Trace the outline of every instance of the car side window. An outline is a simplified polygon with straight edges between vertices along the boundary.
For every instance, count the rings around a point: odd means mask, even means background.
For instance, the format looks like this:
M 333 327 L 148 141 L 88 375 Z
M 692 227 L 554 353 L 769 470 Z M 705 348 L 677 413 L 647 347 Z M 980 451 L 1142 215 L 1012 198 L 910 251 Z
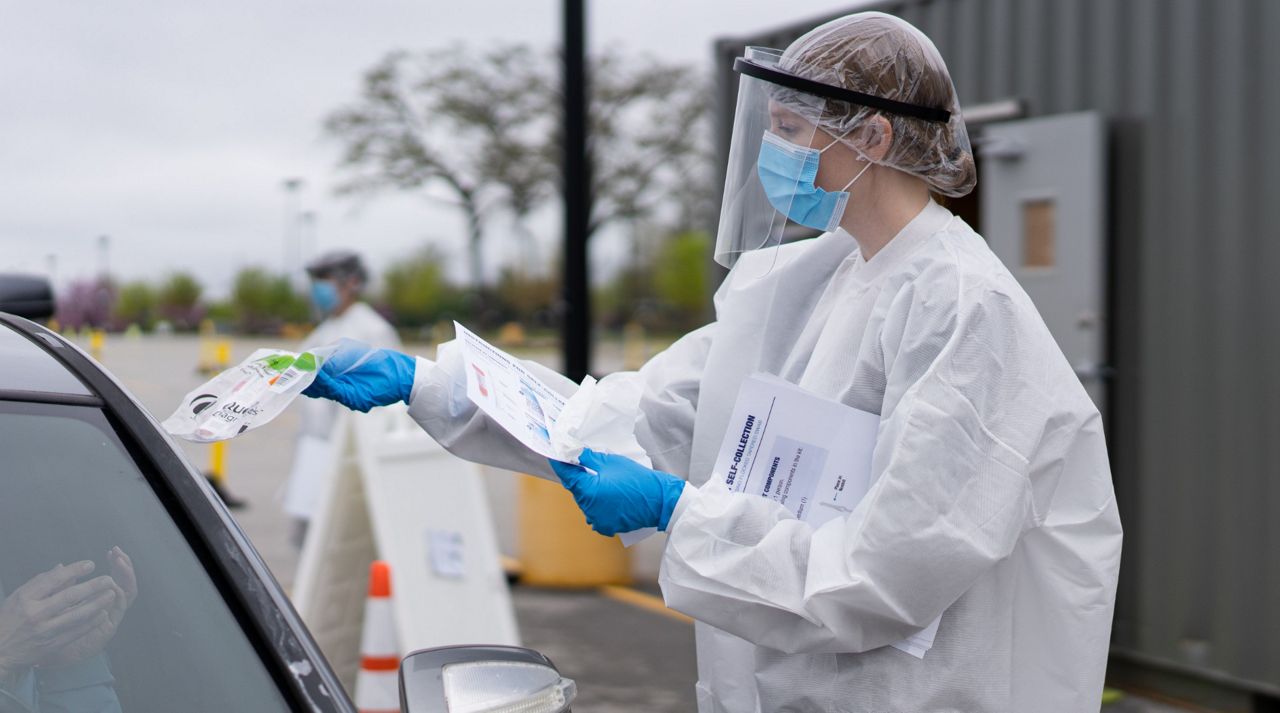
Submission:
M 0 627 L 0 710 L 63 711 L 98 713 L 141 711 L 281 711 L 290 707 L 214 583 L 100 410 L 84 406 L 0 402 Z

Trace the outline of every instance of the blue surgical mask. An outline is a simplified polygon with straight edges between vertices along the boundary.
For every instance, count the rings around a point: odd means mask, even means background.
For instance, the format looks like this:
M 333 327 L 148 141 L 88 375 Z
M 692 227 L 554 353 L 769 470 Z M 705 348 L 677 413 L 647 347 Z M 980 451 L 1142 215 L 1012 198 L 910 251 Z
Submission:
M 311 301 L 321 314 L 327 316 L 335 309 L 339 301 L 338 290 L 333 282 L 326 280 L 316 280 L 311 283 Z
M 850 196 L 848 190 L 870 166 L 870 162 L 840 191 L 827 191 L 816 186 L 815 181 L 821 154 L 841 140 L 837 139 L 821 150 L 792 143 L 771 132 L 765 132 L 758 160 L 758 173 L 768 199 L 774 208 L 796 223 L 827 233 L 838 226 Z

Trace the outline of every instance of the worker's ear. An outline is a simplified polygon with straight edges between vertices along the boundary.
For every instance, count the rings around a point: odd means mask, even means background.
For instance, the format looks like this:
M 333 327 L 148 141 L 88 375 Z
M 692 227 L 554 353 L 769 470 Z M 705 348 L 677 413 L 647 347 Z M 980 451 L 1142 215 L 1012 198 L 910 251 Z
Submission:
M 891 122 L 881 114 L 872 114 L 855 132 L 854 142 L 864 157 L 874 163 L 881 163 L 888 154 L 893 142 L 893 130 Z

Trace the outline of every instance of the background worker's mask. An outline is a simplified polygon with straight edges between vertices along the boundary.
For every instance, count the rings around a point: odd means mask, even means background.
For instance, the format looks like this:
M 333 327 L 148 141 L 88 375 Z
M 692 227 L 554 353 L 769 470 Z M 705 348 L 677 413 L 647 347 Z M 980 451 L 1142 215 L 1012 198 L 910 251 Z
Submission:
M 311 285 L 311 301 L 322 317 L 327 317 L 336 309 L 341 299 L 336 285 L 331 280 L 314 280 Z

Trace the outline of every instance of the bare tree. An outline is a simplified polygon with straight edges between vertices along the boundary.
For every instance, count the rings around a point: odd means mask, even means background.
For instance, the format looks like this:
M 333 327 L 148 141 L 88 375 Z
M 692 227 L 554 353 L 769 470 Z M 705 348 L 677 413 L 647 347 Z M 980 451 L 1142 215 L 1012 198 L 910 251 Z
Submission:
M 359 101 L 333 112 L 325 121 L 326 131 L 345 145 L 342 164 L 348 175 L 338 192 L 352 194 L 443 188 L 466 218 L 471 279 L 474 288 L 483 285 L 484 271 L 481 243 L 486 219 L 502 202 L 504 189 L 509 191 L 508 204 L 521 207 L 538 202 L 551 175 L 541 155 L 545 132 L 536 125 L 545 121 L 545 86 L 531 51 L 511 45 L 472 57 L 459 50 L 437 51 L 415 55 L 393 51 L 365 74 Z
M 374 193 L 390 190 L 418 190 L 443 187 L 466 218 L 472 284 L 478 288 L 484 281 L 481 245 L 487 219 L 497 208 L 510 213 L 526 246 L 534 240 L 525 220 L 554 193 L 560 174 L 561 139 L 559 65 L 553 56 L 518 45 L 505 45 L 483 53 L 469 53 L 459 48 L 415 54 L 392 52 L 366 73 L 359 100 L 331 114 L 325 123 L 327 133 L 345 145 L 341 166 L 348 175 L 339 190 L 344 193 Z M 706 178 L 710 152 L 706 132 L 708 88 L 689 68 L 650 61 L 631 62 L 615 52 L 595 58 L 591 66 L 590 149 L 594 160 L 592 232 L 615 220 L 634 226 L 672 205 L 679 220 L 687 219 Z
M 618 221 L 629 224 L 636 235 L 636 226 L 666 210 L 675 210 L 667 219 L 677 223 L 690 219 L 707 185 L 712 158 L 708 122 L 710 87 L 696 72 L 682 65 L 665 64 L 650 58 L 637 61 L 611 52 L 595 58 L 591 67 L 590 147 L 594 172 L 592 233 L 609 222 Z

